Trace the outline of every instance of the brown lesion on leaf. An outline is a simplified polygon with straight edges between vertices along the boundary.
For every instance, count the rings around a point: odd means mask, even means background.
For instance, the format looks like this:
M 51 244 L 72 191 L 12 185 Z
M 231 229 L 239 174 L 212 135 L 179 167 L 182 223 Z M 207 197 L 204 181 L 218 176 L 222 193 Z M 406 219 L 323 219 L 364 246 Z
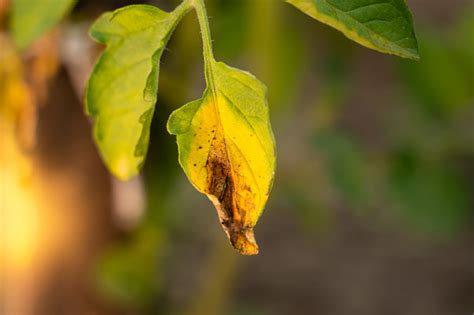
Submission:
M 234 248 L 244 255 L 254 255 L 258 254 L 258 246 L 256 243 L 252 226 L 247 226 L 244 224 L 245 210 L 240 208 L 237 200 L 238 188 L 232 172 L 231 165 L 225 147 L 225 140 L 218 131 L 212 141 L 207 162 L 207 175 L 208 193 L 217 210 L 220 222 L 230 241 Z

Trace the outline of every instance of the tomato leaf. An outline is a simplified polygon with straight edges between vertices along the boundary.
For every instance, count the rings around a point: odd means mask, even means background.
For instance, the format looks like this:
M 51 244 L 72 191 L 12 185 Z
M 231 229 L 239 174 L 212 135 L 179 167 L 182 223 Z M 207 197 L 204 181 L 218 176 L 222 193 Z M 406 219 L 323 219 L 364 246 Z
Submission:
M 106 49 L 99 59 L 89 80 L 86 95 L 86 112 L 95 119 L 94 136 L 102 157 L 111 172 L 120 179 L 126 180 L 138 174 L 143 163 L 148 149 L 150 128 L 158 91 L 159 61 L 167 43 L 176 25 L 188 10 L 186 6 L 181 6 L 171 13 L 167 13 L 153 6 L 145 5 L 132 5 L 102 15 L 91 28 L 90 33 L 93 38 L 99 42 L 107 45 Z
M 15 42 L 19 48 L 24 49 L 36 39 L 56 25 L 72 8 L 76 1 L 77 0 L 43 0 L 39 1 L 23 0 L 12 0 L 12 15 L 10 21 L 10 26 Z
M 385 53 L 391 54 L 410 59 L 419 60 L 419 55 L 417 42 L 413 26 L 412 16 L 404 0 L 286 0 L 286 1 L 313 18 L 338 30 L 354 41 L 366 47 Z
M 223 63 L 212 60 L 207 62 L 207 75 L 208 87 L 202 98 L 186 105 L 172 113 L 168 122 L 168 131 L 177 137 L 180 164 L 196 189 L 207 196 L 216 207 L 220 221 L 233 246 L 242 254 L 253 255 L 258 253 L 258 247 L 254 239 L 253 229 L 266 204 L 273 180 L 275 167 L 275 144 L 269 120 L 269 113 L 266 97 L 266 87 L 249 73 L 230 67 Z

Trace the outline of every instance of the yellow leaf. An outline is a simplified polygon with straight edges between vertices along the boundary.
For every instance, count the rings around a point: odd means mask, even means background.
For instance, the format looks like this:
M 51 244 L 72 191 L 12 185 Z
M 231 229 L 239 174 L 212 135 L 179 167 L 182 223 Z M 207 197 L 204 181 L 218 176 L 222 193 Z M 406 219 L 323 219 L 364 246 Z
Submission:
M 275 167 L 275 148 L 273 135 L 270 126 L 265 86 L 253 76 L 245 72 L 229 67 L 222 63 L 211 62 L 212 84 L 200 100 L 187 104 L 173 113 L 168 123 L 168 129 L 171 134 L 177 135 L 181 166 L 197 190 L 207 195 L 216 207 L 219 219 L 232 245 L 241 253 L 247 255 L 254 255 L 258 253 L 258 247 L 255 240 L 253 230 L 266 204 L 273 180 Z

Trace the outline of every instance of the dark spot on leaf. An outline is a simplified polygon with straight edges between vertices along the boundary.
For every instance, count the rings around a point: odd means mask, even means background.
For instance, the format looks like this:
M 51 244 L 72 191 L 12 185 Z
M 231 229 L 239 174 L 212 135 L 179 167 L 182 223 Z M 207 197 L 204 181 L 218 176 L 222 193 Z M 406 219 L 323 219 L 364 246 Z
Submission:
M 208 176 L 207 180 L 208 186 L 208 193 L 216 198 L 213 201 L 215 206 L 221 223 L 232 245 L 240 252 L 247 255 L 253 255 L 258 253 L 258 247 L 255 241 L 252 228 L 244 225 L 243 218 L 246 214 L 242 212 L 236 200 L 236 192 L 239 188 L 234 186 L 235 184 L 231 169 L 231 165 L 224 146 L 223 142 L 213 142 L 211 148 L 206 165 L 207 165 Z

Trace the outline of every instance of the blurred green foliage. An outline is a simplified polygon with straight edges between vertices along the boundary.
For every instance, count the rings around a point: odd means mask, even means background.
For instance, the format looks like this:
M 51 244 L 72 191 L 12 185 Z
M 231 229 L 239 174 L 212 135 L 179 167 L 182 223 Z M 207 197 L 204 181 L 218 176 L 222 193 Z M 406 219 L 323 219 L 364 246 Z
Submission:
M 280 165 L 271 207 L 282 201 L 303 226 L 309 237 L 324 237 L 320 233 L 334 226 L 334 207 L 346 207 L 357 213 L 360 220 L 396 227 L 408 233 L 421 234 L 430 239 L 451 238 L 461 234 L 472 218 L 472 193 L 459 156 L 472 163 L 474 159 L 474 144 L 472 136 L 472 118 L 474 114 L 472 15 L 473 10 L 451 28 L 439 32 L 430 25 L 420 26 L 421 62 L 401 61 L 385 56 L 385 63 L 395 67 L 393 91 L 382 91 L 389 99 L 394 92 L 396 97 L 387 102 L 388 109 L 380 113 L 394 116 L 383 118 L 389 131 L 382 146 L 374 148 L 368 145 L 371 140 L 351 131 L 343 122 L 357 85 L 355 78 L 356 48 L 334 32 L 319 26 L 303 27 L 310 22 L 291 11 L 283 13 L 284 6 L 265 0 L 257 4 L 251 1 L 208 1 L 216 51 L 225 62 L 233 59 L 251 69 L 268 84 L 277 138 L 291 138 L 309 148 L 308 152 L 289 152 L 284 140 L 279 143 L 280 155 L 284 156 Z M 152 267 L 150 254 L 139 249 L 154 245 L 160 257 L 171 257 L 174 251 L 162 240 L 172 241 L 185 228 L 178 225 L 187 224 L 178 218 L 181 214 L 173 209 L 177 202 L 172 193 L 179 175 L 172 148 L 173 143 L 159 127 L 154 127 L 155 139 L 165 139 L 153 144 L 145 172 L 149 194 L 148 216 L 143 224 L 150 227 L 145 234 L 140 227 L 132 238 L 136 244 L 125 246 L 103 266 L 104 288 L 118 299 L 151 304 L 152 296 L 166 296 L 166 292 L 154 286 L 167 271 Z M 172 72 L 176 65 L 163 66 L 164 85 L 172 77 L 177 91 L 188 91 L 196 83 L 185 74 L 192 73 L 196 61 L 188 51 L 199 51 L 199 41 L 190 41 L 184 32 L 172 41 L 173 56 L 186 56 L 188 62 L 177 78 Z M 166 104 L 180 104 L 184 95 L 162 90 L 162 104 L 155 119 L 162 120 L 173 109 Z M 126 286 L 129 267 L 137 263 L 143 265 L 132 287 Z M 265 314 L 265 310 L 246 308 L 239 304 L 234 306 L 233 314 Z M 251 17 L 259 14 L 265 5 L 274 7 L 263 20 L 257 21 Z M 293 155 L 298 155 L 297 162 L 291 162 Z
M 77 0 L 45 0 L 39 1 L 17 0 L 12 0 L 12 8 L 10 22 L 10 28 L 14 39 L 18 47 L 21 49 L 25 48 L 42 35 L 53 28 L 73 7 Z
M 133 238 L 127 242 L 109 250 L 102 258 L 98 266 L 97 275 L 95 276 L 98 287 L 105 296 L 116 304 L 128 307 L 135 307 L 140 308 L 148 306 L 155 300 L 159 293 L 163 279 L 159 269 L 160 261 L 163 256 L 164 238 L 160 234 L 160 230 L 149 228 L 142 228 L 135 232 Z
M 468 52 L 464 50 L 459 51 L 455 46 L 443 37 L 452 37 L 451 33 L 447 35 L 433 34 L 429 32 L 422 32 L 420 40 L 420 50 L 423 55 L 423 60 L 417 64 L 406 62 L 402 64 L 401 69 L 403 73 L 403 81 L 409 91 L 416 99 L 417 103 L 424 107 L 431 113 L 439 118 L 448 117 L 452 113 L 469 106 L 474 94 L 473 89 L 474 80 L 472 80 L 473 72 L 472 67 L 467 58 L 461 58 Z
M 354 207 L 365 207 L 370 206 L 371 197 L 368 190 L 368 173 L 367 160 L 360 148 L 349 136 L 337 131 L 328 131 L 324 132 L 320 132 L 316 135 L 315 144 L 318 154 L 322 155 L 330 177 L 332 184 L 341 195 L 341 198 Z
M 342 35 L 303 16 L 280 1 L 270 0 L 208 0 L 216 54 L 224 61 L 252 71 L 269 86 L 271 114 L 279 144 L 280 162 L 273 195 L 267 210 L 293 218 L 302 225 L 308 239 L 320 238 L 337 223 L 336 212 L 341 208 L 358 214 L 357 219 L 382 230 L 388 225 L 409 235 L 421 234 L 428 239 L 453 239 L 462 234 L 473 220 L 473 208 L 474 120 L 474 6 L 467 7 L 456 20 L 445 27 L 420 22 L 418 26 L 421 62 L 403 61 L 387 56 L 380 56 L 348 42 Z M 193 229 L 195 214 L 215 210 L 196 206 L 196 193 L 177 194 L 184 177 L 179 170 L 174 140 L 165 131 L 166 119 L 176 106 L 196 97 L 202 84 L 199 34 L 187 16 L 171 41 L 171 48 L 164 54 L 159 101 L 152 126 L 151 145 L 143 176 L 147 194 L 146 214 L 139 226 L 101 258 L 96 275 L 98 287 L 102 294 L 112 301 L 153 314 L 158 300 L 164 313 L 180 313 L 168 304 L 170 297 L 165 284 L 169 276 L 170 265 L 177 262 L 180 242 L 191 242 L 198 237 Z M 215 268 L 220 261 L 214 257 L 200 260 L 211 272 L 218 271 L 230 278 L 238 263 L 230 256 L 225 256 L 224 263 L 234 269 Z M 265 310 L 233 301 L 223 314 L 269 314 Z M 384 72 L 390 81 L 381 91 L 360 83 L 356 72 L 362 72 L 377 87 L 374 73 Z M 352 104 L 359 88 L 364 95 L 381 94 L 382 103 Z M 208 292 L 219 291 L 218 282 L 207 285 Z M 198 300 L 209 295 L 193 291 L 192 297 Z M 226 306 L 211 302 L 214 312 Z M 109 9 L 128 4 L 118 0 Z M 193 305 L 202 310 L 202 305 L 195 301 L 188 313 L 192 313 Z M 381 68 L 365 66 L 374 60 Z M 205 279 L 210 283 L 223 274 Z M 163 1 L 157 2 L 173 5 L 178 1 Z M 355 127 L 346 121 L 353 119 L 358 122 Z M 215 253 L 222 254 L 222 249 L 215 249 Z M 194 267 L 196 262 L 192 261 L 187 265 Z
M 468 196 L 469 192 L 463 179 L 452 167 L 449 163 L 439 163 L 434 164 L 419 157 L 409 147 L 393 154 L 389 175 L 389 185 L 391 201 L 396 208 L 405 218 L 404 222 L 422 231 L 436 236 L 451 235 L 460 231 L 465 226 L 469 219 Z

